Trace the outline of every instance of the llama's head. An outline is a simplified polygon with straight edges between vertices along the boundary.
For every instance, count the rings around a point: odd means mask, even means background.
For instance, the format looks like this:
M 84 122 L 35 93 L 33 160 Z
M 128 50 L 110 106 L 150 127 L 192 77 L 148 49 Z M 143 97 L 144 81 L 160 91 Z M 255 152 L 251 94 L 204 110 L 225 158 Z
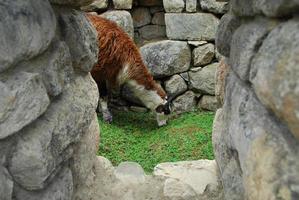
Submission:
M 155 109 L 156 113 L 156 117 L 158 125 L 159 126 L 163 126 L 167 124 L 168 115 L 171 113 L 169 101 L 168 102 L 166 98 L 164 101 L 164 102 Z

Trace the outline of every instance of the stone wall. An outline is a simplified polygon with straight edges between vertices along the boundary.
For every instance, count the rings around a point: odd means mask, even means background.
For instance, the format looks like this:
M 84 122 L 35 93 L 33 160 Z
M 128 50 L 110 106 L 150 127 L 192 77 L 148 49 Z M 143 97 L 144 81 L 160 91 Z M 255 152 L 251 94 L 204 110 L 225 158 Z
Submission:
M 82 12 L 71 8 L 89 4 L 90 0 L 70 0 L 66 1 L 54 0 L 47 1 L 43 0 L 16 0 L 12 1 L 4 0 L 0 6 L 0 17 L 5 20 L 0 20 L 0 128 L 0 200 L 51 200 L 90 199 L 96 191 L 91 187 L 94 183 L 94 176 L 93 167 L 96 156 L 99 134 L 99 129 L 95 111 L 98 99 L 98 94 L 96 85 L 88 72 L 97 60 L 98 51 L 95 31 L 86 19 Z
M 94 3 L 81 9 L 88 11 L 94 11 L 109 19 L 117 22 L 135 41 L 139 47 L 146 64 L 156 80 L 165 90 L 169 97 L 173 99 L 172 105 L 174 113 L 179 113 L 191 111 L 197 108 L 208 110 L 216 110 L 218 106 L 215 96 L 215 72 L 221 57 L 215 49 L 215 40 L 216 30 L 219 23 L 219 18 L 227 11 L 228 7 L 227 2 L 216 2 L 216 0 L 203 0 L 199 1 L 195 0 L 133 0 L 96 0 Z M 134 106 L 142 106 L 141 102 L 132 96 L 131 92 L 125 87 L 121 94 L 122 98 L 115 101 L 115 104 L 125 109 L 130 108 L 133 110 L 144 110 Z
M 223 107 L 217 111 L 216 117 L 214 122 L 213 141 L 216 158 L 220 171 L 226 199 L 253 199 L 299 199 L 299 87 L 299 33 L 299 21 L 298 17 L 299 5 L 298 1 L 293 0 L 287 1 L 267 1 L 257 0 L 253 1 L 243 0 L 230 0 L 230 12 L 224 15 L 221 19 L 217 34 L 216 45 L 220 53 L 225 56 L 218 71 L 216 92 L 219 102 L 224 102 Z

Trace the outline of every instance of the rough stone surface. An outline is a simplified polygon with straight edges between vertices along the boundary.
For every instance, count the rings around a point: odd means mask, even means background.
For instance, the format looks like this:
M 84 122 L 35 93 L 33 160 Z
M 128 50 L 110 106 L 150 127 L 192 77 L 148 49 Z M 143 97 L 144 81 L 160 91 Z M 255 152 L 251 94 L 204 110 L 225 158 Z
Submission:
M 299 19 L 291 20 L 274 29 L 267 37 L 264 41 L 255 58 L 252 64 L 251 78 L 250 79 L 253 85 L 259 99 L 283 121 L 285 122 L 295 137 L 299 140 L 299 104 L 298 100 L 299 96 L 299 71 L 298 67 L 299 63 L 298 54 L 299 50 L 298 46 L 299 42 L 299 38 L 297 33 L 299 26 Z
M 105 9 L 108 7 L 108 0 L 94 0 L 94 2 L 86 6 L 80 8 L 83 10 L 86 11 L 95 11 Z
M 277 23 L 273 20 L 269 20 L 260 18 L 248 23 L 245 23 L 238 28 L 235 32 L 232 39 L 231 44 L 232 46 L 230 52 L 230 58 L 229 62 L 232 68 L 238 75 L 241 79 L 247 81 L 249 78 L 249 72 L 252 59 L 256 53 L 256 49 L 260 46 L 262 42 L 264 37 L 268 34 L 270 30 L 274 28 Z
M 217 2 L 217 0 L 200 0 L 200 5 L 202 10 L 218 14 L 223 14 L 227 12 L 228 10 L 228 2 Z
M 171 182 L 172 184 L 169 183 L 169 187 L 172 186 L 174 190 L 179 188 L 175 187 L 180 183 L 173 181 L 174 180 L 182 181 L 186 186 L 181 185 L 186 188 L 186 192 L 191 193 L 192 190 L 195 194 L 199 195 L 204 193 L 207 187 L 217 187 L 218 183 L 217 173 L 218 169 L 215 160 L 200 160 L 196 161 L 183 161 L 171 163 L 163 163 L 159 164 L 155 167 L 153 172 L 155 176 L 160 176 L 170 178 L 172 178 L 164 183 L 167 184 L 167 182 Z M 185 191 L 179 190 L 183 193 Z M 189 186 L 190 189 L 186 187 Z M 165 191 L 165 185 L 164 188 Z M 182 198 L 185 199 L 187 198 Z
M 134 27 L 141 27 L 145 25 L 150 24 L 151 20 L 151 15 L 149 9 L 144 7 L 138 7 L 134 9 L 133 8 L 132 15 Z
M 2 166 L 0 168 L 0 188 L 1 200 L 10 200 L 12 199 L 13 187 L 13 182 L 12 178 L 7 170 L 7 169 Z
M 188 41 L 188 45 L 189 44 L 196 47 L 209 43 L 206 41 Z
M 166 34 L 165 26 L 155 25 L 147 25 L 139 29 L 140 34 L 143 39 L 147 39 L 148 40 L 160 38 L 165 38 Z
M 97 188 L 94 187 L 95 182 L 95 173 L 93 169 L 95 160 L 95 154 L 99 148 L 99 136 L 100 132 L 99 128 L 98 119 L 96 114 L 94 114 L 94 117 L 89 127 L 83 135 L 80 141 L 75 145 L 73 158 L 71 168 L 73 176 L 74 188 L 73 199 L 93 199 L 95 196 Z
M 176 179 L 170 178 L 169 178 L 165 180 L 163 191 L 164 195 L 166 198 L 166 200 L 197 200 L 197 195 L 193 188 L 183 182 Z
M 164 8 L 166 12 L 177 13 L 178 13 L 182 12 L 185 6 L 185 4 L 184 0 L 163 0 L 163 2 Z
M 278 17 L 289 16 L 293 14 L 298 13 L 299 5 L 299 1 L 297 0 L 274 0 L 276 1 L 271 0 L 267 0 L 259 1 L 255 0 L 254 2 L 253 0 L 253 10 L 257 13 L 262 13 L 267 16 L 272 17 Z
M 122 162 L 115 168 L 115 172 L 114 173 L 117 179 L 118 179 L 124 183 L 132 182 L 135 183 L 143 183 L 145 180 L 145 174 L 142 167 L 138 164 L 134 162 Z
M 215 111 L 217 110 L 219 106 L 217 100 L 215 96 L 205 95 L 200 99 L 200 100 L 198 104 L 198 107 L 202 109 L 211 111 Z
M 214 63 L 212 64 L 211 64 L 201 69 L 203 70 L 195 71 L 196 72 L 190 71 L 189 73 L 192 91 L 193 90 L 204 94 L 215 95 L 215 80 L 216 68 L 218 67 L 219 63 Z
M 162 77 L 169 76 L 173 74 L 186 71 L 189 69 L 191 58 L 191 54 L 189 46 L 186 42 L 165 40 L 167 41 L 156 42 L 148 44 L 144 46 L 140 49 L 144 61 L 147 66 L 154 77 Z
M 218 105 L 223 105 L 224 101 L 225 91 L 225 83 L 226 77 L 229 72 L 230 68 L 228 64 L 227 63 L 227 59 L 224 58 L 220 61 L 219 65 L 216 70 L 215 94 L 217 101 Z
M 0 81 L 1 94 L 0 95 L 0 139 L 6 138 L 6 137 L 15 133 L 33 121 L 45 112 L 50 102 L 46 89 L 43 83 L 39 74 L 33 73 L 20 72 L 5 82 L 5 83 Z
M 132 7 L 132 0 L 113 0 L 113 4 L 115 9 L 131 9 Z
M 211 14 L 207 13 L 184 13 L 180 14 L 172 13 L 166 13 L 165 16 L 166 29 L 167 37 L 174 40 L 204 40 L 213 41 L 215 38 L 216 32 L 219 22 L 218 18 Z
M 62 169 L 60 173 L 55 177 L 55 181 L 52 182 L 47 188 L 43 190 L 33 191 L 27 191 L 20 187 L 16 186 L 14 193 L 16 200 L 30 199 L 31 200 L 39 200 L 43 199 L 48 200 L 58 200 L 56 199 L 70 200 L 72 199 L 73 189 L 72 174 L 70 169 L 68 168 L 64 168 L 66 169 Z
M 223 56 L 229 57 L 230 52 L 230 48 L 231 44 L 232 36 L 234 32 L 240 25 L 241 24 L 240 19 L 230 13 L 227 13 L 222 17 L 217 30 L 216 43 L 216 47 L 220 54 L 225 55 Z
M 197 8 L 197 0 L 186 0 L 186 11 L 189 12 L 196 12 Z
M 0 8 L 0 18 L 6 20 L 1 20 L 0 25 L 0 33 L 1 37 L 0 48 L 0 72 L 4 71 L 22 60 L 32 58 L 46 49 L 54 38 L 56 27 L 56 22 L 54 13 L 48 1 L 38 0 L 30 0 L 26 1 L 18 0 L 13 1 L 4 1 Z M 22 14 L 26 11 L 26 15 Z
M 165 81 L 165 89 L 167 93 L 168 97 L 173 97 L 178 95 L 184 93 L 187 89 L 188 88 L 186 83 L 183 78 L 179 75 L 173 75 L 169 80 Z
M 165 16 L 164 12 L 158 12 L 154 14 L 151 22 L 153 23 L 151 24 L 161 25 L 165 25 Z
M 196 66 L 200 66 L 208 64 L 212 61 L 215 55 L 214 49 L 215 49 L 214 45 L 209 43 L 210 44 L 205 44 L 194 49 L 193 52 L 193 65 Z
M 66 43 L 69 47 L 73 65 L 76 68 L 84 71 L 89 72 L 93 66 L 93 64 L 97 62 L 98 53 L 97 38 L 97 34 L 95 30 L 92 26 L 88 21 L 83 12 L 72 10 L 66 10 L 62 13 L 62 9 L 57 9 L 57 16 L 60 20 L 60 24 L 62 24 L 61 29 L 61 34 Z
M 188 91 L 183 94 L 184 95 L 179 96 L 175 99 L 173 100 L 172 105 L 172 110 L 174 113 L 178 113 L 189 112 L 194 110 L 196 105 L 195 95 L 192 91 Z
M 128 11 L 108 11 L 100 15 L 108 19 L 117 23 L 132 39 L 134 36 L 134 30 L 133 21 L 131 15 Z

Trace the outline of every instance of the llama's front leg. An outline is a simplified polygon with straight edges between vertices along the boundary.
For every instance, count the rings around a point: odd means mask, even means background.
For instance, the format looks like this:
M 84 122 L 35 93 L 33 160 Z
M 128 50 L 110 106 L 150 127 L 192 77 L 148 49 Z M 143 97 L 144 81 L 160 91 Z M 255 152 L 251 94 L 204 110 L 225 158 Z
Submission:
M 108 90 L 107 85 L 105 81 L 104 81 L 100 83 L 96 83 L 98 84 L 99 93 L 100 95 L 98 108 L 99 106 L 101 109 L 104 121 L 110 123 L 112 122 L 112 115 L 110 111 L 109 112 L 108 101 Z
M 104 121 L 108 123 L 112 123 L 112 118 L 113 120 L 111 112 L 109 111 L 108 104 L 108 98 L 106 97 L 103 98 L 101 97 L 100 96 L 99 103 L 101 107 L 103 117 Z

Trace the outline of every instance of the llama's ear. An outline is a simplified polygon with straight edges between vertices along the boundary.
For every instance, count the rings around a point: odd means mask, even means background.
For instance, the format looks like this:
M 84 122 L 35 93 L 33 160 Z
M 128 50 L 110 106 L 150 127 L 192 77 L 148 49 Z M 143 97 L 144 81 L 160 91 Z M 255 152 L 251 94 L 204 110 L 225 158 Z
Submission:
M 160 105 L 155 109 L 157 113 L 161 113 L 164 112 L 164 108 L 163 105 Z

